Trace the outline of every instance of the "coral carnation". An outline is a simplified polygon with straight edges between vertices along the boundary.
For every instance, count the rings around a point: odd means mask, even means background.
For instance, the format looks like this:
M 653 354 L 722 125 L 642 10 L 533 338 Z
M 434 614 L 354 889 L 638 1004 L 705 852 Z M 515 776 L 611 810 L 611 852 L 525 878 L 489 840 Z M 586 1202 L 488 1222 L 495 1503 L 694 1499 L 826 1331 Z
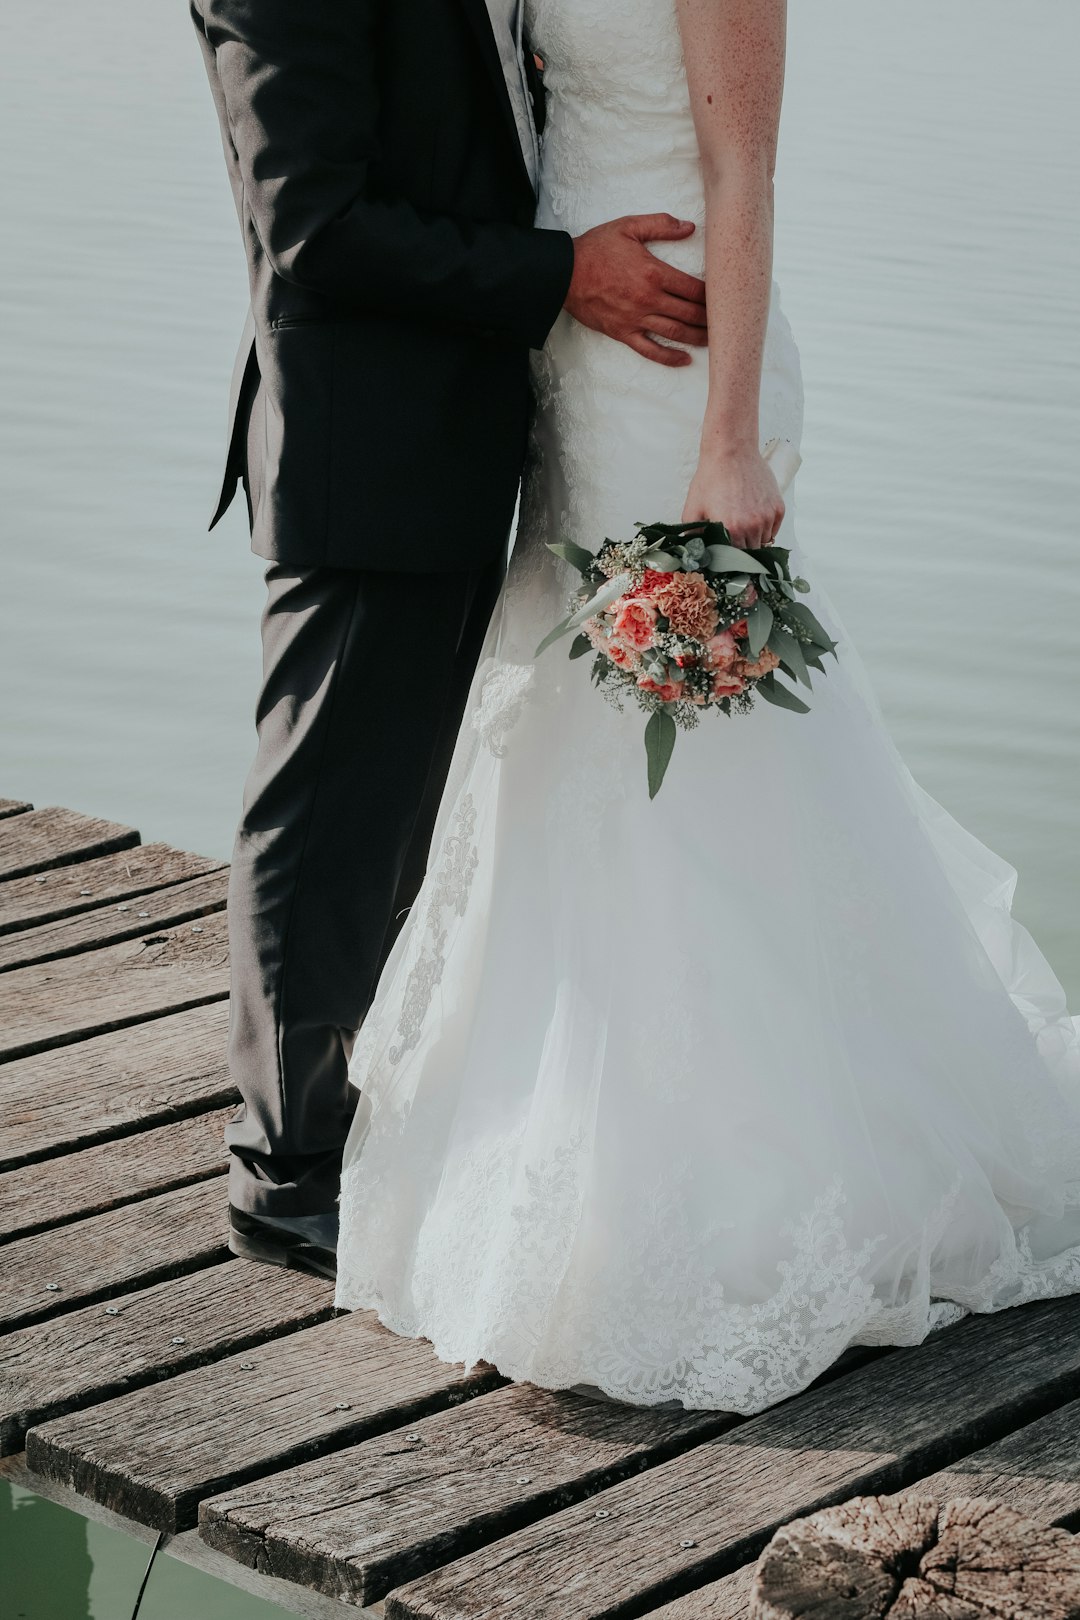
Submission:
M 649 677 L 640 677 L 637 683 L 640 689 L 656 694 L 664 702 L 673 702 L 681 699 L 684 694 L 684 683 L 672 681 L 658 682 Z
M 770 648 L 764 647 L 756 660 L 741 658 L 736 661 L 735 670 L 745 679 L 758 679 L 778 667 L 780 661 L 777 654 Z
M 707 641 L 717 627 L 716 596 L 700 573 L 674 573 L 665 577 L 665 585 L 655 594 L 656 605 L 675 631 L 696 640 Z

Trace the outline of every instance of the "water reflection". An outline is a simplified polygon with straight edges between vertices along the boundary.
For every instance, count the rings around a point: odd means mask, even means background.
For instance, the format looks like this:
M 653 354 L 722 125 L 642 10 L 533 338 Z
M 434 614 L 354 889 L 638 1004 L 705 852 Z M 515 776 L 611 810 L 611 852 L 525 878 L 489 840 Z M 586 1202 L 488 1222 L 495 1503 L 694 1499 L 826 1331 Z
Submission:
M 89 1592 L 93 1566 L 88 1543 L 86 1519 L 0 1480 L 0 1589 L 3 1593 L 3 1611 L 8 1620 L 93 1620 Z

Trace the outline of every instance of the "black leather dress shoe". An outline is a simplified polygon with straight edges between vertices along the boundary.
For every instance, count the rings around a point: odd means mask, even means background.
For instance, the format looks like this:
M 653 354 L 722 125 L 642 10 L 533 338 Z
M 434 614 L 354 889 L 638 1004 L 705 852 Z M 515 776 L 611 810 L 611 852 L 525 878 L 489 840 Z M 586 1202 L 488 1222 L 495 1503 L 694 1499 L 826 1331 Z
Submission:
M 304 1234 L 290 1230 L 284 1222 L 252 1215 L 229 1205 L 229 1249 L 235 1255 L 247 1259 L 336 1279 L 336 1251 L 334 1247 L 314 1241 Z

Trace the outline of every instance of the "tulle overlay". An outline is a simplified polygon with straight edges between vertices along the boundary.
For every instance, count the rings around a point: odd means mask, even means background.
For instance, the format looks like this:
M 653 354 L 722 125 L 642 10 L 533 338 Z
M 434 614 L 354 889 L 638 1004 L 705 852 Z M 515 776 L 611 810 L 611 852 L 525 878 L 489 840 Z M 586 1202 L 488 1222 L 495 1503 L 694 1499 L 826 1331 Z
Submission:
M 517 544 L 463 725 L 422 894 L 390 960 L 352 1062 L 361 1095 L 344 1171 L 338 1304 L 373 1308 L 396 1332 L 429 1338 L 446 1361 L 491 1361 L 507 1375 L 553 1387 L 590 1384 L 623 1401 L 754 1412 L 803 1388 L 851 1343 L 912 1343 L 952 1317 L 1080 1290 L 1080 1034 L 1048 962 L 1009 911 L 1016 875 L 916 786 L 888 737 L 855 653 L 796 538 L 792 501 L 781 538 L 816 589 L 807 600 L 841 645 L 806 717 L 766 706 L 730 721 L 715 713 L 679 741 L 660 798 L 647 800 L 640 713 L 607 708 L 560 645 L 533 661 L 537 641 L 562 614 L 574 577 L 544 549 L 548 539 L 630 537 L 636 520 L 678 519 L 696 457 L 707 379 L 703 357 L 681 372 L 661 369 L 563 318 L 535 369 L 540 404 Z M 701 186 L 674 16 L 651 0 L 535 0 L 532 33 L 547 62 L 550 105 L 540 221 L 576 231 L 623 212 L 662 209 L 701 219 Z M 800 440 L 802 407 L 798 354 L 774 292 L 763 376 L 761 437 Z M 700 269 L 700 242 L 673 253 Z

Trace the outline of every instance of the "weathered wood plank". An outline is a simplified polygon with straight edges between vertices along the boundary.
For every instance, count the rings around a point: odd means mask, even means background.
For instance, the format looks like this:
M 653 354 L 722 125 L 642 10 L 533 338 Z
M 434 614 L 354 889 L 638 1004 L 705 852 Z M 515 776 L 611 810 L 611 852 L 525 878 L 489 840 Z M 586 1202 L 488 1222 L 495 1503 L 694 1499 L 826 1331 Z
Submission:
M 225 908 L 229 873 L 221 871 L 131 898 L 127 901 L 0 937 L 0 973 L 37 963 L 60 959 L 198 919 Z
M 7 1169 L 222 1105 L 236 1097 L 226 1068 L 227 1004 L 217 1002 L 0 1066 L 0 1169 Z
M 26 812 L 33 809 L 31 802 L 11 799 L 0 799 L 0 819 Z
M 0 937 L 23 928 L 57 921 L 109 905 L 122 904 L 136 896 L 225 869 L 225 863 L 158 843 L 137 846 L 111 855 L 0 884 Z
M 505 1388 L 450 1412 L 430 1416 L 412 1425 L 410 1440 L 399 1430 L 204 1502 L 200 1511 L 200 1533 L 209 1544 L 253 1567 L 356 1604 L 372 1603 L 403 1582 L 729 1428 L 736 1419 L 724 1414 L 661 1412 L 621 1407 L 521 1385 Z
M 167 1532 L 194 1525 L 199 1502 L 232 1486 L 415 1419 L 426 1412 L 486 1390 L 500 1380 L 492 1368 L 478 1367 L 469 1372 L 440 1363 L 425 1343 L 394 1338 L 366 1313 L 354 1313 L 267 1345 L 257 1353 L 224 1360 L 151 1387 L 29 1430 L 26 1439 L 27 1466 L 109 1507 Z
M 50 807 L 37 810 L 28 810 L 5 818 L 0 826 L 0 880 L 15 878 L 137 845 L 140 837 L 136 830 L 98 818 L 86 816 L 58 807 Z
M 743 1565 L 725 1577 L 694 1590 L 687 1595 L 648 1612 L 646 1620 L 747 1620 L 747 1613 L 756 1565 L 756 1560 Z
M 0 1061 L 6 1061 L 226 997 L 228 990 L 227 927 L 225 913 L 213 913 L 198 923 L 189 923 L 80 955 L 18 969 L 0 976 Z
M 130 1293 L 114 1293 L 94 1304 L 13 1332 L 0 1340 L 0 1456 L 19 1451 L 28 1427 L 188 1370 L 218 1358 L 330 1318 L 333 1307 L 333 1286 L 322 1278 L 231 1260 Z
M 1071 1530 L 1080 1529 L 1080 1401 L 1074 1401 L 1017 1430 L 992 1445 L 957 1460 L 911 1487 L 918 1494 L 943 1502 L 951 1498 L 978 1497 L 999 1500 L 1026 1517 Z
M 37 1321 L 128 1288 L 148 1284 L 211 1264 L 227 1254 L 227 1196 L 218 1179 L 183 1187 L 46 1232 L 13 1241 L 2 1249 L 4 1285 L 0 1300 L 0 1332 Z
M 673 1460 L 393 1592 L 387 1601 L 388 1620 L 446 1620 L 498 1614 L 501 1620 L 600 1620 L 662 1604 L 752 1559 L 782 1522 L 852 1495 L 900 1488 L 937 1466 L 1080 1394 L 1080 1296 L 967 1321 L 914 1348 L 900 1351 L 784 1404 Z
M 160 1128 L 84 1149 L 76 1153 L 0 1174 L 0 1244 L 139 1200 L 160 1192 L 226 1173 L 227 1165 L 222 1132 L 232 1110 L 194 1116 Z
M 912 1485 L 906 1494 L 942 1503 L 954 1498 L 987 1497 L 998 1500 L 1033 1521 L 1072 1530 L 1080 1528 L 1080 1401 L 1074 1401 L 1019 1429 L 994 1444 L 963 1457 Z M 749 1563 L 725 1577 L 649 1613 L 647 1620 L 746 1620 L 756 1564 Z

